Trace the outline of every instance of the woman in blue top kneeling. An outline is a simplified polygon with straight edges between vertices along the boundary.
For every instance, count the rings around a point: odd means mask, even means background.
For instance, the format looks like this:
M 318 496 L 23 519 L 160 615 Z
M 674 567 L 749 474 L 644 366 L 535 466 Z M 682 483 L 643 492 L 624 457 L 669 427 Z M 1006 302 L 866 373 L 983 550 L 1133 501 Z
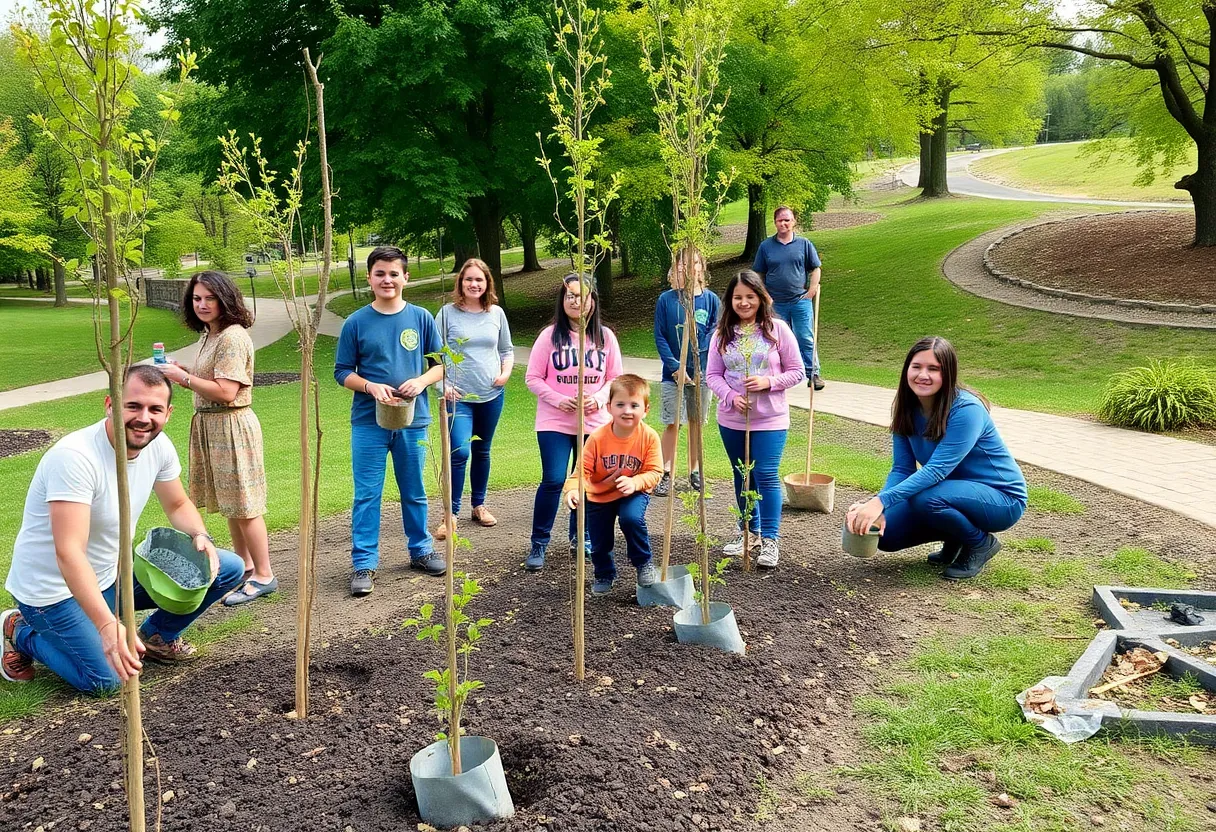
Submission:
M 944 577 L 956 580 L 974 577 L 1002 546 L 993 533 L 1013 527 L 1027 508 L 1027 488 L 1023 474 L 999 435 L 989 413 L 986 399 L 957 382 L 957 358 L 953 346 L 941 337 L 926 337 L 917 342 L 907 355 L 893 408 L 891 431 L 893 439 L 893 467 L 882 492 L 869 500 L 852 505 L 845 521 L 852 532 L 863 534 L 876 522 L 881 530 L 880 549 L 893 552 L 932 541 L 943 541 L 942 549 L 928 556 L 931 563 L 945 566 Z

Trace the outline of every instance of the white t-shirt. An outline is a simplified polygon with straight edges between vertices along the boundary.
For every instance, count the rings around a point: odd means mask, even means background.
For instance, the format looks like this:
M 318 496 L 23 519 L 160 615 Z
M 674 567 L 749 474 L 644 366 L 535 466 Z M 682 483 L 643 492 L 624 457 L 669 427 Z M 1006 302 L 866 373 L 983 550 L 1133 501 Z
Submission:
M 13 557 L 5 587 L 19 602 L 32 606 L 50 606 L 72 596 L 58 567 L 51 527 L 49 502 L 58 501 L 89 504 L 91 508 L 86 553 L 102 590 L 112 585 L 118 576 L 119 524 L 114 450 L 108 439 L 104 420 L 64 436 L 40 460 L 27 494 L 21 527 L 16 540 Z M 181 468 L 173 442 L 162 432 L 127 465 L 132 530 L 136 525 L 156 482 L 179 479 Z

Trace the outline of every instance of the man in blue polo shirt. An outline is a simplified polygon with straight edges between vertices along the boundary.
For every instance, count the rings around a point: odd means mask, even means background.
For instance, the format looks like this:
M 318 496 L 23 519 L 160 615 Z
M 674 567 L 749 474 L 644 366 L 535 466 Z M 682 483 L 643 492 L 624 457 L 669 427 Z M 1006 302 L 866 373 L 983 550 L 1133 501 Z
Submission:
M 373 302 L 351 314 L 343 324 L 337 349 L 334 376 L 338 383 L 354 392 L 351 413 L 351 440 L 354 493 L 352 516 L 352 563 L 351 595 L 358 597 L 372 593 L 378 563 L 382 498 L 387 456 L 391 454 L 401 500 L 402 519 L 410 556 L 410 566 L 431 575 L 443 575 L 447 568 L 444 558 L 434 551 L 427 518 L 427 498 L 423 482 L 425 450 L 419 442 L 425 442 L 431 418 L 426 389 L 442 377 L 442 366 L 425 357 L 441 350 L 441 341 L 431 312 L 405 301 L 401 293 L 408 279 L 407 256 L 397 247 L 383 246 L 375 248 L 367 259 L 368 283 L 375 296 Z M 376 423 L 376 401 L 390 402 L 394 391 L 407 398 L 416 398 L 413 421 L 407 429 L 389 431 Z
M 819 291 L 821 272 L 821 262 L 814 246 L 809 240 L 795 234 L 797 219 L 792 209 L 782 205 L 773 212 L 777 233 L 759 244 L 752 269 L 763 276 L 767 289 L 774 303 L 774 310 L 791 328 L 797 339 L 804 365 L 807 369 L 808 383 L 817 391 L 825 386 L 820 374 L 820 368 L 814 338 L 814 303 Z

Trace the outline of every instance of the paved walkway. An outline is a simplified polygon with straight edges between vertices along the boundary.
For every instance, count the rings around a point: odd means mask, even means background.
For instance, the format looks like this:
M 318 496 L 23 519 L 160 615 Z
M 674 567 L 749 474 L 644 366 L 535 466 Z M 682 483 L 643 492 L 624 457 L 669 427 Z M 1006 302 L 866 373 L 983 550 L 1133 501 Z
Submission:
M 1019 461 L 1070 476 L 1181 514 L 1211 527 L 1216 527 L 1216 446 L 1127 430 L 1073 418 L 1021 410 L 993 407 L 993 418 L 1011 451 Z M 815 395 L 815 410 L 870 424 L 888 426 L 894 390 L 872 386 L 830 380 L 825 390 Z M 656 359 L 624 358 L 624 369 L 656 382 L 661 376 L 661 363 Z M 788 392 L 791 404 L 804 410 L 809 406 L 809 389 L 801 386 Z M 517 366 L 526 366 L 529 349 L 516 349 Z
M 992 415 L 1011 451 L 1018 460 L 1072 477 L 1163 507 L 1216 528 L 1216 447 L 1188 441 L 1125 430 L 1072 418 L 996 407 Z M 816 410 L 875 425 L 888 425 L 893 394 L 891 389 L 831 380 L 827 388 L 816 396 Z M 0 393 L 0 409 L 102 390 L 108 383 L 105 372 L 96 373 Z M 284 304 L 265 304 L 251 333 L 256 348 L 267 346 L 292 331 Z M 624 368 L 653 381 L 662 377 L 659 360 L 627 357 Z M 321 326 L 322 333 L 335 336 L 341 329 L 342 319 L 326 310 Z M 809 389 L 802 387 L 790 391 L 791 405 L 805 409 L 809 406 Z M 172 353 L 176 359 L 189 363 L 198 349 L 192 345 Z M 517 366 L 526 367 L 529 349 L 516 349 Z
M 1023 148 L 1006 148 L 965 154 L 951 154 L 947 159 L 947 181 L 950 192 L 955 194 L 1002 200 L 1102 205 L 1135 208 L 1191 209 L 1190 202 L 1154 202 L 1107 200 L 1083 196 L 1067 196 L 1023 190 L 980 178 L 970 173 L 969 166 L 976 160 Z M 914 162 L 900 169 L 898 176 L 907 186 L 916 187 L 920 171 L 919 162 Z

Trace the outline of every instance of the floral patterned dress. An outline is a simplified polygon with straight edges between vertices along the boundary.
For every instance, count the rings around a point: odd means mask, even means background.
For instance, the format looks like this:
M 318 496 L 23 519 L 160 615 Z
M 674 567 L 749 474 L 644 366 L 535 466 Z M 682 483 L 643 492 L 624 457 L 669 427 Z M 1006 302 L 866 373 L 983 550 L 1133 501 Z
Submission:
M 209 380 L 226 379 L 237 382 L 241 387 L 235 400 L 227 404 L 212 401 L 194 393 L 195 414 L 191 423 L 189 465 L 189 494 L 196 506 L 231 519 L 253 518 L 265 514 L 267 498 L 263 453 L 263 441 L 260 423 L 251 408 L 254 365 L 254 347 L 248 332 L 240 325 L 231 325 L 217 334 L 203 333 L 193 375 Z

